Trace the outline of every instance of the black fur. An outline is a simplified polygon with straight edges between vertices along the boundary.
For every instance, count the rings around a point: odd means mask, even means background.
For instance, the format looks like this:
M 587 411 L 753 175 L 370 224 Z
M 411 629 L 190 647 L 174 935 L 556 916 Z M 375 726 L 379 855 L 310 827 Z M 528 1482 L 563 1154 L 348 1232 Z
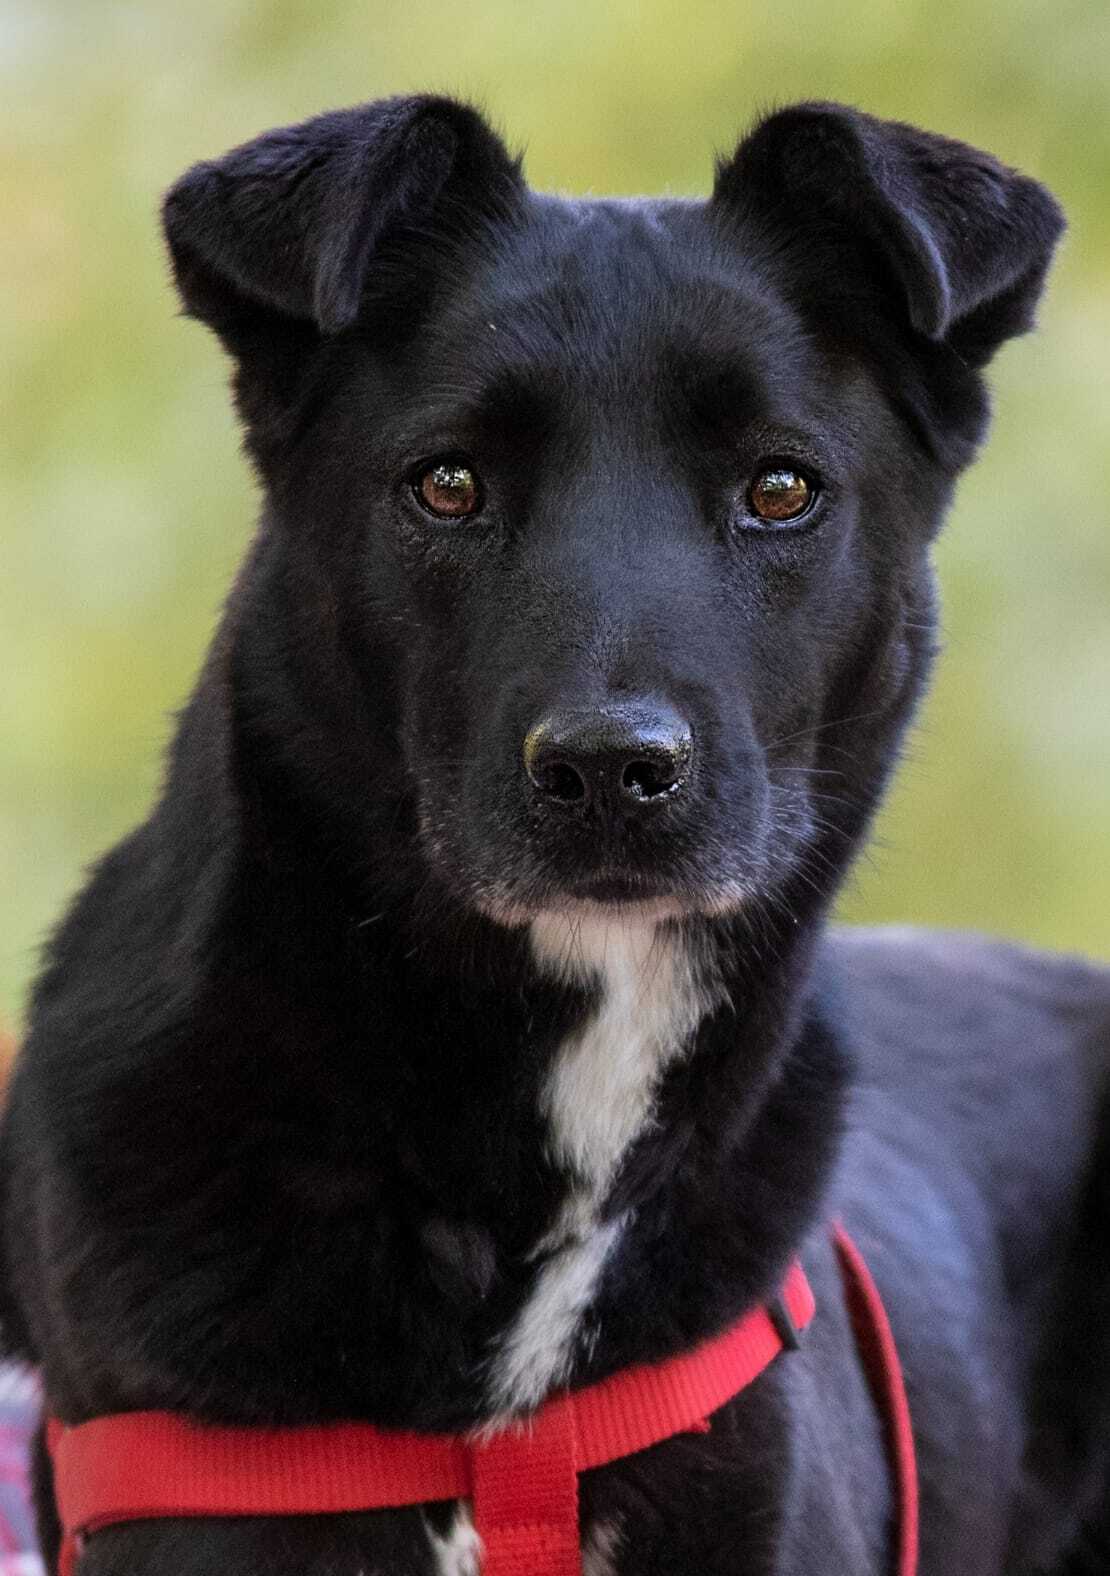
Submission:
M 189 172 L 166 198 L 165 224 L 181 296 L 235 357 L 237 399 L 266 495 L 263 520 L 172 748 L 164 790 L 149 820 L 103 859 L 51 944 L 8 1106 L 3 1143 L 9 1343 L 41 1367 L 49 1405 L 69 1421 L 130 1407 L 174 1408 L 214 1420 L 292 1422 L 347 1416 L 430 1429 L 461 1429 L 489 1416 L 489 1360 L 542 1269 L 534 1253 L 573 1180 L 549 1148 L 540 1092 L 557 1048 L 597 1005 L 596 989 L 539 972 L 525 921 L 564 904 L 626 918 L 656 903 L 665 935 L 687 937 L 720 998 L 658 1088 L 654 1118 L 624 1158 L 603 1210 L 628 1219 L 573 1348 L 573 1384 L 687 1347 L 772 1290 L 800 1251 L 820 1301 L 806 1344 L 716 1417 L 710 1435 L 679 1438 L 583 1480 L 584 1528 L 618 1527 L 617 1573 L 880 1573 L 891 1569 L 889 1465 L 840 1294 L 826 1223 L 842 1212 L 873 1263 L 902 1347 L 923 1469 L 923 1576 L 1062 1571 L 1105 1543 L 1110 1372 L 1106 1114 L 1110 984 L 1099 970 L 967 938 L 826 933 L 826 914 L 886 782 L 934 653 L 930 541 L 987 419 L 981 369 L 1004 338 L 1026 329 L 1063 221 L 1045 189 L 965 146 L 836 106 L 802 105 L 767 118 L 720 167 L 711 201 L 585 202 L 539 196 L 476 112 L 444 99 L 373 103 L 269 135 Z M 91 1538 L 80 1576 L 429 1575 L 441 1509 L 272 1522 L 139 1523 Z M 681 789 L 642 813 L 569 812 L 531 785 L 520 755 L 527 730 L 558 707 L 586 712 L 647 697 L 680 710 L 695 752 Z M 807 472 L 818 501 L 800 524 L 770 530 L 751 515 L 746 489 L 769 459 Z M 485 506 L 473 520 L 445 522 L 423 512 L 411 483 L 439 455 L 480 472 Z M 44 1542 L 53 1551 L 48 1475 L 40 1462 Z

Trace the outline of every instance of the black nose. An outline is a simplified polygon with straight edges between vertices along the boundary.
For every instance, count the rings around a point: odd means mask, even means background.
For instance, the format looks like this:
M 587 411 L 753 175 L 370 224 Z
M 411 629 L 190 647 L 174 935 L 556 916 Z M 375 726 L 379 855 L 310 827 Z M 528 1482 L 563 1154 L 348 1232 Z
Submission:
M 537 722 L 526 735 L 523 748 L 524 765 L 531 783 L 545 802 L 575 810 L 601 801 L 628 814 L 669 801 L 680 793 L 689 772 L 692 755 L 692 732 L 687 722 L 669 708 L 646 702 L 630 702 L 586 709 L 556 711 Z

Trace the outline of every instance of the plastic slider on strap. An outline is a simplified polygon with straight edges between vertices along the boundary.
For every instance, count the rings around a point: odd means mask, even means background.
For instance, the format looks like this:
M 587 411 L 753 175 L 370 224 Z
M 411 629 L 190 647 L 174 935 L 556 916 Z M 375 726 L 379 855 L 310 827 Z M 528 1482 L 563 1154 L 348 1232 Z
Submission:
M 783 1293 L 767 1303 L 767 1312 L 784 1349 L 788 1351 L 796 1351 L 800 1349 L 801 1343 L 802 1328 L 796 1323 L 787 1298 Z

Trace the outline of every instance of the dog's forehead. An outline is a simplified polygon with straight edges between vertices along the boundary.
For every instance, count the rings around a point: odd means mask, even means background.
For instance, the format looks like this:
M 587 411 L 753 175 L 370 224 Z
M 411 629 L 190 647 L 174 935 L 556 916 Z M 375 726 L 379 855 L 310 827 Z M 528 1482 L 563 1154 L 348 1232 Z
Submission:
M 555 380 L 602 392 L 614 382 L 698 370 L 708 375 L 781 374 L 792 365 L 800 377 L 808 371 L 812 349 L 793 312 L 776 292 L 764 266 L 727 246 L 706 214 L 705 203 L 673 199 L 566 199 L 534 194 L 525 221 L 498 235 L 453 285 L 444 304 L 430 324 L 420 351 L 427 366 L 449 376 L 456 387 L 478 393 L 493 380 L 508 378 L 541 386 Z

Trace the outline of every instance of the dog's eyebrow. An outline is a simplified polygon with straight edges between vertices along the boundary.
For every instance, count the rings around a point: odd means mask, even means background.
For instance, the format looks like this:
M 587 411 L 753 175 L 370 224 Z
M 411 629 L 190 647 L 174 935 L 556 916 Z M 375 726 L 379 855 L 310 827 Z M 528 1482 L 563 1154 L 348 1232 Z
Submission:
M 540 368 L 531 365 L 525 370 L 502 365 L 488 380 L 482 388 L 474 404 L 475 417 L 481 422 L 496 425 L 504 429 L 534 432 L 545 429 L 552 420 L 554 408 L 553 388 L 550 377 Z
M 680 415 L 700 425 L 735 427 L 738 421 L 749 421 L 754 413 L 767 406 L 768 396 L 766 380 L 752 364 L 745 365 L 735 356 L 715 358 L 685 350 L 669 354 L 666 364 L 667 375 L 663 384 L 670 416 Z
M 472 367 L 456 381 L 443 379 L 414 391 L 412 400 L 401 406 L 399 411 L 405 430 L 417 440 L 433 430 L 487 435 L 494 433 L 510 441 L 539 440 L 550 430 L 555 418 L 558 370 L 551 367 L 549 376 L 533 367 L 518 369 L 501 366 L 483 376 L 481 368 Z

